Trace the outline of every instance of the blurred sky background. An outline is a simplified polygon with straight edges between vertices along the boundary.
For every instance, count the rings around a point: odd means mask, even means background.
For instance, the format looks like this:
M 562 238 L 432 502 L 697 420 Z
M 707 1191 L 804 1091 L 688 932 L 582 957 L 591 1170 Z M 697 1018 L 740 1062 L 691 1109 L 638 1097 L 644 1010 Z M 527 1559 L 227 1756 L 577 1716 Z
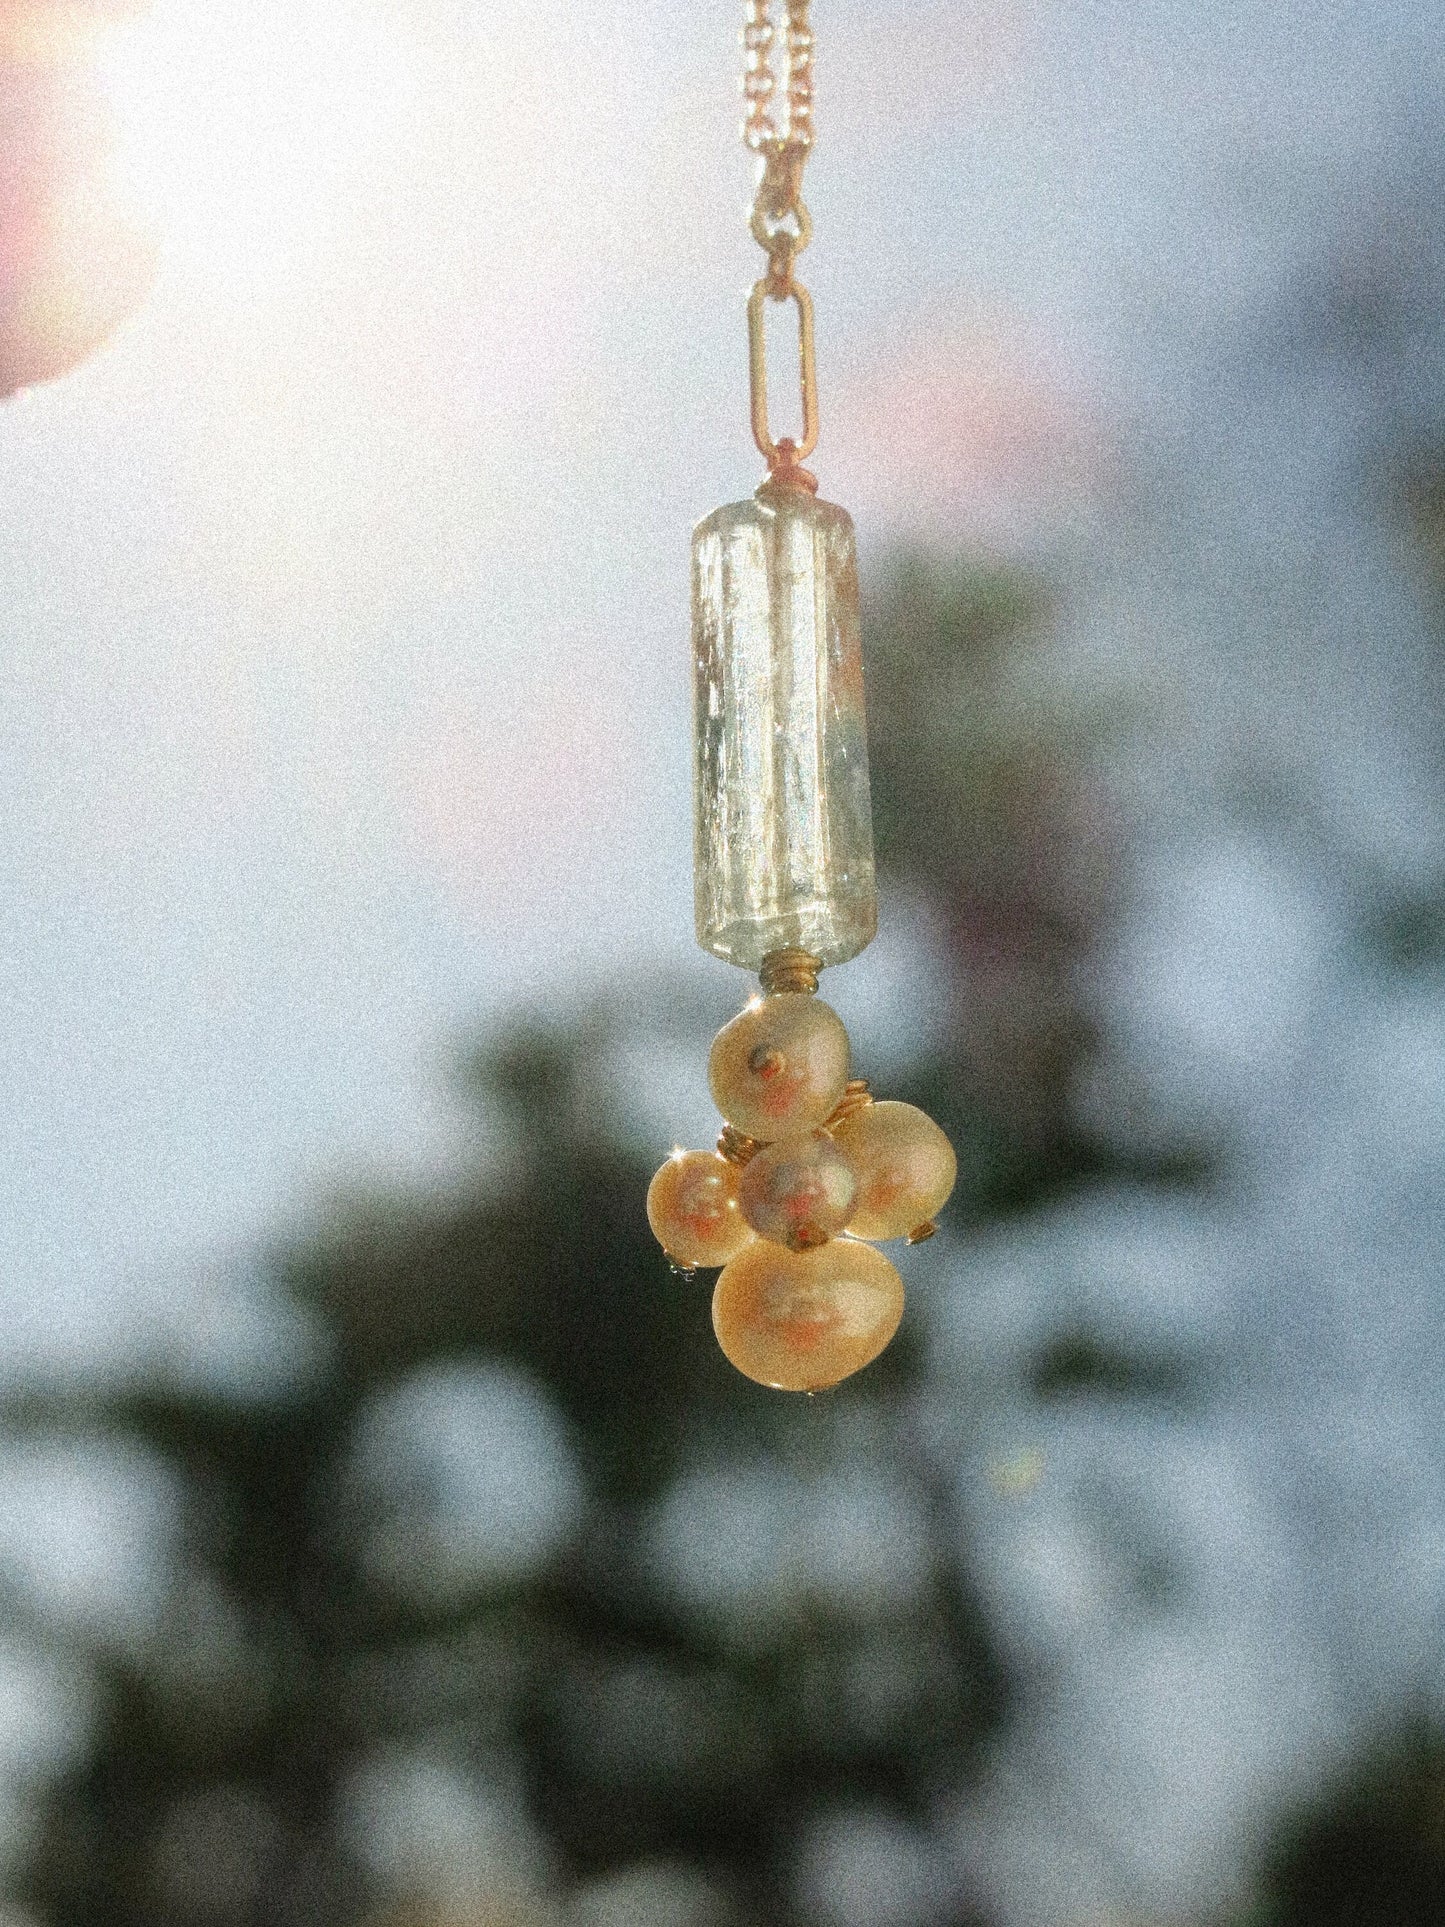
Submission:
M 818 0 L 818 149 L 808 177 L 823 405 L 822 489 L 855 513 L 865 571 L 906 548 L 1024 560 L 1065 585 L 1042 680 L 1123 719 L 1105 759 L 1130 854 L 1128 902 L 1087 988 L 1105 1047 L 1079 1109 L 1132 1144 L 1229 1143 L 1231 1190 L 1209 1209 L 1098 1195 L 995 1235 L 932 1336 L 947 1376 L 974 1393 L 958 1476 L 966 1504 L 982 1489 L 978 1440 L 1040 1439 L 1069 1472 L 1042 1505 L 976 1541 L 1032 1707 L 953 1826 L 959 1862 L 1004 1921 L 1082 1923 L 1127 1899 L 1164 1917 L 1229 1902 L 1240 1840 L 1305 1760 L 1332 1761 L 1384 1703 L 1445 1708 L 1439 1306 L 1445 1131 L 1445 1004 L 1437 975 L 1396 983 L 1368 964 L 1362 932 L 1439 896 L 1444 797 L 1429 567 L 1400 506 L 1445 445 L 1445 24 L 1425 3 L 1064 5 Z M 687 536 L 694 519 L 752 487 L 742 297 L 751 274 L 734 7 L 390 0 L 159 0 L 106 57 L 137 184 L 157 197 L 165 248 L 155 295 L 104 354 L 0 413 L 0 884 L 5 900 L 0 1175 L 1 1373 L 111 1371 L 178 1348 L 224 1365 L 248 1340 L 244 1257 L 336 1194 L 418 1180 L 444 1187 L 497 1153 L 455 1080 L 455 1054 L 480 1024 L 609 992 L 735 999 L 733 975 L 691 952 Z M 1007 1361 L 1072 1294 L 1123 1330 L 1161 1325 L 1231 1367 L 1207 1414 L 1167 1429 L 1021 1423 Z M 1193 1614 L 1121 1633 L 1101 1517 L 1114 1508 L 1137 1546 L 1156 1509 L 1196 1560 Z M 906 930 L 839 974 L 834 1001 L 878 1035 L 928 1021 L 904 995 Z

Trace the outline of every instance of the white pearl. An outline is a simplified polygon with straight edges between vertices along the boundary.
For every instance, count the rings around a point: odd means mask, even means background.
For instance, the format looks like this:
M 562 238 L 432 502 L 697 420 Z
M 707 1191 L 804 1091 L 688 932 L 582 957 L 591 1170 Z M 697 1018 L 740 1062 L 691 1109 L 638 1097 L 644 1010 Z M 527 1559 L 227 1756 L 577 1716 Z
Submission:
M 740 1196 L 743 1214 L 755 1231 L 796 1251 L 818 1247 L 843 1231 L 853 1210 L 858 1185 L 852 1168 L 826 1132 L 820 1129 L 775 1141 L 759 1150 L 743 1170 Z
M 858 1182 L 857 1202 L 847 1228 L 855 1237 L 884 1240 L 904 1236 L 930 1222 L 952 1193 L 958 1172 L 955 1153 L 944 1131 L 918 1107 L 895 1101 L 880 1101 L 860 1107 L 833 1128 L 834 1142 L 854 1169 Z
M 834 1011 L 815 997 L 802 993 L 784 993 L 756 999 L 717 1034 L 710 1051 L 708 1074 L 713 1097 L 726 1121 L 764 1144 L 822 1124 L 840 1100 L 848 1078 L 849 1048 L 846 1030 Z
M 769 1240 L 759 1238 L 725 1267 L 715 1287 L 712 1311 L 715 1332 L 725 1356 L 744 1376 L 776 1389 L 810 1391 L 826 1389 L 867 1365 L 887 1347 L 903 1315 L 903 1283 L 895 1267 L 871 1246 L 842 1238 L 810 1251 L 793 1252 Z
M 684 1268 L 722 1266 L 755 1237 L 740 1208 L 738 1167 L 713 1151 L 677 1152 L 664 1163 L 651 1182 L 647 1196 L 647 1213 L 652 1230 L 669 1257 Z

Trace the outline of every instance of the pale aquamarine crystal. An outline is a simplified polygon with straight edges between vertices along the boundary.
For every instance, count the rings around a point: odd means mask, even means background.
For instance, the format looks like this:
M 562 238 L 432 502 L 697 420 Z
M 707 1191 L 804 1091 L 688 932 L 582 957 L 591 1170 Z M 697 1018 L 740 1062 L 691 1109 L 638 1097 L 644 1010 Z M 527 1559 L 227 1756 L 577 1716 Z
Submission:
M 769 952 L 796 947 L 831 965 L 855 956 L 873 939 L 877 917 L 854 534 L 848 513 L 798 487 L 764 487 L 755 498 L 721 507 L 696 526 L 693 547 L 696 935 L 701 947 L 730 962 L 755 970 Z

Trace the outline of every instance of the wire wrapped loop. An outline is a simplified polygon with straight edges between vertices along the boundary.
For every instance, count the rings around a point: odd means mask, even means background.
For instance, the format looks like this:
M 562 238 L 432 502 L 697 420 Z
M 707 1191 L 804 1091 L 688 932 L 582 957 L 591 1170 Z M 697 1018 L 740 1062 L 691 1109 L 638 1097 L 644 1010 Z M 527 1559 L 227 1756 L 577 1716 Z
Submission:
M 760 972 L 761 987 L 766 995 L 793 993 L 812 994 L 816 992 L 822 964 L 819 958 L 802 949 L 788 948 L 770 952 L 763 960 Z
M 869 1084 L 866 1079 L 850 1079 L 840 1100 L 824 1123 L 824 1129 L 831 1130 L 874 1102 Z

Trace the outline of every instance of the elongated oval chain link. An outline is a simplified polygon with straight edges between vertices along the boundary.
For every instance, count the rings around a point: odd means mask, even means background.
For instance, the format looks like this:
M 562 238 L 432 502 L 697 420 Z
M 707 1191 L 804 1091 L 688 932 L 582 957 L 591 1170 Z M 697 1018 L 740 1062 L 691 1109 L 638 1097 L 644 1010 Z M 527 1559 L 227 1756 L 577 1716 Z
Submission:
M 770 478 L 816 488 L 815 480 L 800 466 L 817 442 L 818 419 L 811 297 L 794 273 L 795 261 L 811 239 L 811 220 L 802 196 L 803 168 L 813 143 L 813 73 L 814 37 L 809 18 L 810 0 L 785 0 L 786 130 L 780 133 L 772 110 L 777 84 L 772 58 L 775 37 L 771 0 L 745 0 L 743 143 L 760 157 L 759 175 L 750 217 L 751 232 L 768 256 L 768 270 L 753 288 L 748 307 L 751 414 L 754 440 L 768 462 Z M 773 439 L 768 420 L 764 302 L 791 300 L 798 310 L 802 430 L 800 440 Z

